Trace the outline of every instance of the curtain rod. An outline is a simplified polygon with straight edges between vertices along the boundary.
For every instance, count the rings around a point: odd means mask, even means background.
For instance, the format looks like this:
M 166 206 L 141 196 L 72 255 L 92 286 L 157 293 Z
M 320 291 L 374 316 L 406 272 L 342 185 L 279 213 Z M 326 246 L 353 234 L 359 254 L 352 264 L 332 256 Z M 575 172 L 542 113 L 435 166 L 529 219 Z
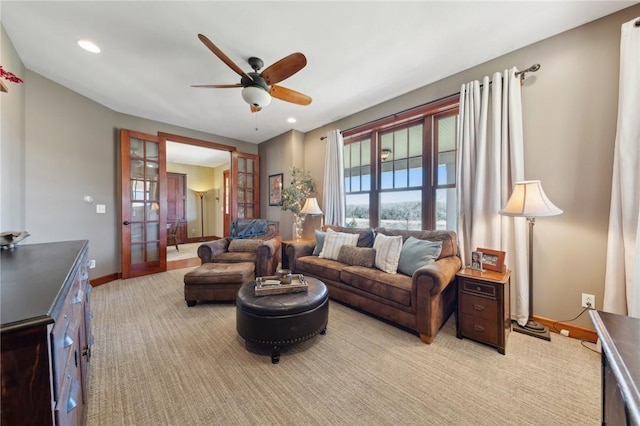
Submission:
M 414 109 L 416 109 L 424 106 L 441 100 L 456 95 L 453 94 L 420 105 L 406 109 L 397 113 L 391 114 L 387 116 L 377 119 L 371 121 L 363 124 L 358 125 L 339 132 L 341 133 L 347 132 L 360 127 L 365 126 L 375 122 L 399 115 Z M 537 72 L 541 68 L 540 64 L 535 64 L 522 71 L 517 71 L 515 74 L 516 77 L 520 76 L 521 85 L 523 81 L 527 72 Z M 328 137 L 322 136 L 319 140 L 324 140 Z

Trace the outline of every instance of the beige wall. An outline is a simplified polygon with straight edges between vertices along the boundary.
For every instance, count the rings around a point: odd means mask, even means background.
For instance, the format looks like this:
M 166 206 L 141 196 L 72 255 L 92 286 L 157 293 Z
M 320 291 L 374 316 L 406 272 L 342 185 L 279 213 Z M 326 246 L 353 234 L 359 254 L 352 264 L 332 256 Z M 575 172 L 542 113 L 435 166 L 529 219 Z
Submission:
M 503 56 L 305 134 L 304 143 L 304 166 L 314 177 L 321 194 L 325 143 L 319 139 L 332 129 L 344 130 L 406 109 L 457 93 L 462 84 L 513 66 L 523 69 L 535 63 L 541 64 L 541 70 L 528 76 L 522 89 L 525 149 L 525 179 L 540 179 L 549 198 L 564 211 L 564 215 L 537 219 L 535 227 L 534 250 L 534 314 L 557 320 L 571 319 L 581 311 L 581 292 L 596 295 L 596 308 L 602 308 L 612 165 L 617 112 L 620 30 L 622 24 L 640 15 L 640 4 L 617 13 Z M 261 144 L 261 154 L 268 157 L 276 146 Z M 592 328 L 586 313 L 574 324 Z

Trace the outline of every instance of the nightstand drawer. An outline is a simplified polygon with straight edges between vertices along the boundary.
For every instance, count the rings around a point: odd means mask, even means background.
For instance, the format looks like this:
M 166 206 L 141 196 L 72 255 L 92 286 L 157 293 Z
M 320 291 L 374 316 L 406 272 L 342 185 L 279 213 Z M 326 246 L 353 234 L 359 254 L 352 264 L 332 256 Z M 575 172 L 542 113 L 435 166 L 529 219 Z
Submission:
M 467 314 L 462 314 L 463 318 L 462 325 L 462 334 L 466 337 L 479 341 L 494 345 L 498 345 L 498 335 L 495 320 L 481 318 Z
M 498 314 L 498 307 L 497 300 L 473 295 L 469 294 L 465 294 L 459 302 L 460 306 L 460 310 L 462 314 L 469 314 L 469 315 L 485 319 L 495 319 Z
M 493 285 L 474 280 L 465 279 L 462 281 L 463 285 L 463 291 L 473 293 L 479 294 L 490 297 L 495 298 L 496 296 L 496 287 Z

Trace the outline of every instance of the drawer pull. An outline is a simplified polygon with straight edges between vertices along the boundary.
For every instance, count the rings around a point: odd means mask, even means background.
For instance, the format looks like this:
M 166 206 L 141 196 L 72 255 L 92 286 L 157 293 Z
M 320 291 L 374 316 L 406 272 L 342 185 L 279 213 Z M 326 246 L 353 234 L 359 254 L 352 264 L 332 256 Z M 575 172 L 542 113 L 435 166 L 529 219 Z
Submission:
M 476 331 L 483 332 L 485 331 L 485 328 L 482 326 L 478 325 L 474 325 L 474 328 Z
M 83 291 L 81 290 L 80 289 L 76 295 L 73 300 L 73 304 L 77 304 L 82 302 L 83 298 Z
M 67 402 L 67 406 L 66 408 L 68 413 L 75 409 L 77 405 L 78 385 L 77 381 L 76 380 L 72 380 L 71 388 Z
M 92 292 L 92 287 L 91 285 L 87 285 L 86 289 L 86 293 L 89 294 Z
M 91 357 L 91 347 L 88 345 L 87 345 L 83 348 L 83 352 L 82 354 L 88 361 Z
M 476 289 L 477 291 L 481 291 L 483 289 L 479 286 L 477 286 Z
M 65 335 L 63 342 L 63 348 L 67 348 L 71 346 L 74 342 L 71 336 L 67 335 Z
M 480 311 L 482 311 L 486 308 L 482 305 L 478 304 L 474 304 L 473 306 L 475 310 Z

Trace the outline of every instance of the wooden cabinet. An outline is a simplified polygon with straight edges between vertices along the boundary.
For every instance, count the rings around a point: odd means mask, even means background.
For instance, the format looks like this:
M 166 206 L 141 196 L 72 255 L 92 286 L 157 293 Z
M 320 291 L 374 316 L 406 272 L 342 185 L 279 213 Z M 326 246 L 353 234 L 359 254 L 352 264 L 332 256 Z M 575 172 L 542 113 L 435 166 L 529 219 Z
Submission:
M 86 399 L 92 341 L 90 322 L 91 314 L 89 299 L 91 288 L 88 279 L 88 245 L 86 241 L 68 241 L 52 243 L 25 245 L 1 253 L 1 342 L 2 402 L 1 421 L 2 425 L 79 425 L 84 423 L 84 406 Z
M 501 354 L 505 354 L 506 342 L 508 335 L 511 330 L 510 307 L 510 270 L 502 273 L 483 270 L 483 271 L 466 268 L 457 273 L 458 297 L 457 322 L 457 338 L 465 337 L 496 347 Z
M 640 319 L 616 314 L 591 310 L 589 314 L 593 322 L 602 346 L 601 352 L 602 420 L 602 425 L 640 425 L 640 392 L 637 385 L 640 381 Z

